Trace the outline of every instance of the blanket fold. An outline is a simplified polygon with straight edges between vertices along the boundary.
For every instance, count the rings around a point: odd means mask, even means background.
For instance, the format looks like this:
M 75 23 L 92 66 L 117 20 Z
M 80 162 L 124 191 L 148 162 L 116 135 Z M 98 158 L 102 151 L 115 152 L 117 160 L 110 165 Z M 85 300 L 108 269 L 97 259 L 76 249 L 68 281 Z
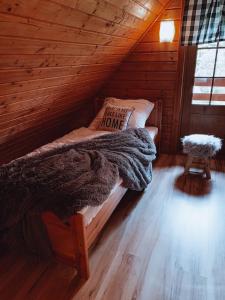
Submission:
M 0 216 L 0 231 L 13 226 L 23 219 L 29 211 L 41 212 L 46 210 L 50 210 L 54 212 L 61 218 L 65 218 L 87 205 L 95 206 L 101 204 L 109 195 L 119 176 L 123 179 L 124 186 L 137 191 L 145 189 L 152 179 L 152 161 L 155 157 L 156 151 L 155 146 L 147 130 L 145 129 L 130 129 L 119 132 L 105 135 L 86 141 L 67 144 L 32 156 L 26 155 L 7 164 L 0 167 L 0 203 L 1 207 Z

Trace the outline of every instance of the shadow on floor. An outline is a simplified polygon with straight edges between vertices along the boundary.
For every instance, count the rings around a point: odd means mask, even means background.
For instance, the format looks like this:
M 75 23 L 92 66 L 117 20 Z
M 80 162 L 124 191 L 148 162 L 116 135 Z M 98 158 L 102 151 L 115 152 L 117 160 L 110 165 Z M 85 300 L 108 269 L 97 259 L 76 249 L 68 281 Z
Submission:
M 211 193 L 212 187 L 212 181 L 202 177 L 201 175 L 197 174 L 191 174 L 191 173 L 187 175 L 182 174 L 177 177 L 174 184 L 175 188 L 187 194 L 200 197 Z
M 105 225 L 103 229 L 100 233 L 96 241 L 91 249 L 91 250 L 95 249 L 96 252 L 96 250 L 100 244 L 104 243 L 110 234 L 123 223 L 125 223 L 129 216 L 136 207 L 138 205 L 139 201 L 143 195 L 143 192 L 140 192 L 128 190 L 118 205 L 115 209 L 110 218 L 111 222 L 109 223 L 113 224 L 113 226 L 109 226 Z
M 76 299 L 76 295 L 79 291 L 87 282 L 78 277 L 75 268 L 67 266 L 54 260 L 39 261 L 32 257 L 18 251 L 9 251 L 9 249 L 0 245 L 0 300 L 7 300 L 16 299 L 20 300 L 24 299 L 28 300 L 39 299 L 49 299 L 65 300 Z M 129 191 L 123 198 L 123 199 L 113 213 L 111 217 L 112 222 L 106 224 L 95 244 L 91 250 L 96 251 L 101 244 L 105 241 L 116 228 L 127 222 L 129 216 L 138 204 L 142 194 L 141 192 L 137 192 Z M 13 282 L 13 290 L 11 287 Z

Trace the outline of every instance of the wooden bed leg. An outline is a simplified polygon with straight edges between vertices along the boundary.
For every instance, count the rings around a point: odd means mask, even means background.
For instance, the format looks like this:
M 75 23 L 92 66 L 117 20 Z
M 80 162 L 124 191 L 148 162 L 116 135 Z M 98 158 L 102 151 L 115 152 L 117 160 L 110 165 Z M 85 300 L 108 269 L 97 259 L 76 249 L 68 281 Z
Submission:
M 210 164 L 210 159 L 209 158 L 205 158 L 204 161 L 204 170 L 206 174 L 206 178 L 209 179 L 211 179 Z
M 193 157 L 189 155 L 188 156 L 187 161 L 185 167 L 184 175 L 187 175 L 189 172 L 189 168 L 190 170 L 193 161 Z
M 72 218 L 71 222 L 73 235 L 75 240 L 74 240 L 76 252 L 76 257 L 78 273 L 78 276 L 83 279 L 87 280 L 89 277 L 89 270 L 88 253 L 88 249 L 86 237 L 85 226 L 84 222 L 83 215 L 76 213 Z

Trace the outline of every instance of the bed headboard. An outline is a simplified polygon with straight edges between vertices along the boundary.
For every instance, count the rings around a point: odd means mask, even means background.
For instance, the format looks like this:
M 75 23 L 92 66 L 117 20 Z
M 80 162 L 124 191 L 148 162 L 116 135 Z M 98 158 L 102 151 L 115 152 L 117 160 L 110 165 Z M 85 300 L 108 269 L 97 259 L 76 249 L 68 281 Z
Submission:
M 156 140 L 156 142 L 158 150 L 159 152 L 160 146 L 161 135 L 162 125 L 162 102 L 160 98 L 156 98 L 156 100 L 151 100 L 151 102 L 154 102 L 154 108 L 149 117 L 146 123 L 147 126 L 154 126 L 158 128 L 158 134 Z M 105 96 L 99 96 L 95 98 L 94 106 L 95 114 L 96 115 L 101 108 L 104 102 Z

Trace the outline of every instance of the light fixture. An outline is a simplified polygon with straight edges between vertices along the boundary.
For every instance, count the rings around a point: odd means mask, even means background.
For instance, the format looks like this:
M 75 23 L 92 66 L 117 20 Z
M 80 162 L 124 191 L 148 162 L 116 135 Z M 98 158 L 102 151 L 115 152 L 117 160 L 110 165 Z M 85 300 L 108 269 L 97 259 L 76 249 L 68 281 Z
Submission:
M 173 20 L 164 20 L 160 22 L 160 42 L 172 42 L 174 38 L 175 32 L 175 25 Z

